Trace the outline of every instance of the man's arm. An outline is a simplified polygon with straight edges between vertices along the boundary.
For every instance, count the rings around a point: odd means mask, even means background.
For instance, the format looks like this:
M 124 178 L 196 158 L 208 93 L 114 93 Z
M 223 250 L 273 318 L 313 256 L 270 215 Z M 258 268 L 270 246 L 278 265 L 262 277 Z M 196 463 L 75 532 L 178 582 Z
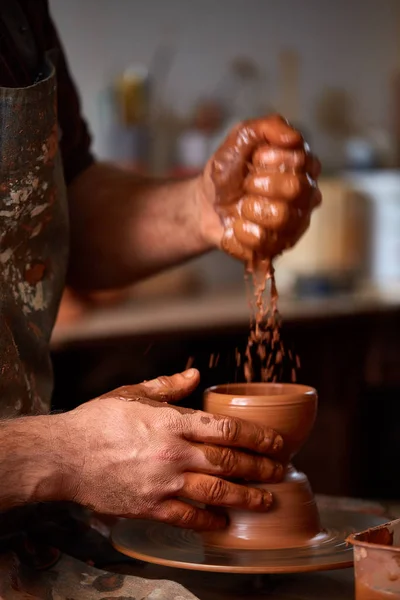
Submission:
M 0 512 L 5 511 L 11 508 L 29 503 L 53 500 L 57 498 L 57 491 L 62 481 L 64 474 L 59 467 L 60 463 L 58 455 L 62 446 L 56 443 L 52 434 L 53 430 L 58 431 L 60 426 L 58 415 L 50 416 L 25 417 L 16 419 L 0 421 Z
M 0 512 L 28 503 L 54 501 L 77 502 L 99 513 L 132 518 L 149 518 L 199 530 L 214 529 L 225 525 L 225 518 L 219 514 L 193 506 L 192 502 L 247 510 L 266 511 L 271 506 L 272 494 L 264 489 L 248 487 L 224 480 L 228 476 L 240 481 L 247 475 L 252 481 L 275 482 L 282 480 L 284 471 L 279 459 L 283 444 L 281 436 L 269 428 L 227 416 L 223 418 L 170 405 L 193 392 L 199 382 L 199 372 L 192 369 L 183 373 L 117 389 L 64 414 L 23 418 L 0 422 Z
M 90 136 L 80 113 L 80 104 L 57 33 L 49 15 L 46 16 L 47 47 L 61 49 L 58 64 L 58 112 L 62 136 L 60 145 L 70 201 L 72 250 L 70 266 L 70 282 L 76 287 L 87 291 L 128 285 L 141 278 L 182 262 L 215 247 L 220 247 L 243 262 L 252 259 L 255 251 L 259 257 L 270 257 L 283 249 L 270 247 L 270 240 L 279 239 L 285 249 L 294 244 L 307 227 L 311 212 L 320 201 L 315 179 L 319 171 L 318 163 L 309 153 L 300 135 L 279 117 L 274 116 L 242 123 L 233 129 L 225 142 L 208 162 L 203 174 L 191 180 L 164 183 L 144 179 L 106 164 L 95 164 L 90 149 Z M 253 157 L 258 151 L 258 157 L 254 165 Z
M 84 290 L 122 287 L 209 250 L 213 245 L 210 237 L 203 235 L 204 213 L 201 209 L 201 188 L 199 178 L 173 182 L 165 182 L 144 178 L 114 166 L 99 162 L 89 167 L 74 180 L 68 189 L 71 227 L 71 251 L 69 281 L 76 288 Z M 222 238 L 222 227 L 216 214 L 213 229 L 217 240 L 219 227 Z
M 94 164 L 76 177 L 69 186 L 71 223 L 71 248 L 70 281 L 75 287 L 88 290 L 93 289 L 122 287 L 216 247 L 221 247 L 230 254 L 244 261 L 252 260 L 254 252 L 260 258 L 272 258 L 294 245 L 308 227 L 312 210 L 319 204 L 321 198 L 316 182 L 320 168 L 318 160 L 310 153 L 300 134 L 279 116 L 272 116 L 242 123 L 233 129 L 223 144 L 209 160 L 201 175 L 184 181 L 164 183 L 141 178 L 130 172 L 103 164 Z

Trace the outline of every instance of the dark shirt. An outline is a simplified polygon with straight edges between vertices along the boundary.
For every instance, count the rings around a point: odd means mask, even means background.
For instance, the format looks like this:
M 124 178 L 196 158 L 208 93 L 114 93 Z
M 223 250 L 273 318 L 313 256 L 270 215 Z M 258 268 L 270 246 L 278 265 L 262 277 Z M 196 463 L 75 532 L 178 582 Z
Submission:
M 86 124 L 81 115 L 80 104 L 77 92 L 71 77 L 63 50 L 56 30 L 51 18 L 47 0 L 17 0 L 30 26 L 37 47 L 40 63 L 43 64 L 45 53 L 50 50 L 57 49 L 58 55 L 56 64 L 57 72 L 58 104 L 58 117 L 61 134 L 60 149 L 63 161 L 65 178 L 67 185 L 79 174 L 93 163 L 93 157 L 90 150 L 91 140 Z M 0 87 L 25 87 L 33 84 L 32 75 L 8 28 L 0 18 Z M 4 4 L 12 0 L 0 0 L 0 7 Z

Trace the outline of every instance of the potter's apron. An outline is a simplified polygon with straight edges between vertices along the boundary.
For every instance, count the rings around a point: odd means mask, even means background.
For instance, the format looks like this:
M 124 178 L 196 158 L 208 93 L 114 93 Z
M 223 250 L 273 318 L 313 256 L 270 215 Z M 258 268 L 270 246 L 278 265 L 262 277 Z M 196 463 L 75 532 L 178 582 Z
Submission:
M 0 418 L 45 414 L 49 411 L 53 385 L 49 343 L 65 281 L 68 253 L 68 208 L 58 138 L 57 103 L 55 68 L 49 55 L 36 84 L 25 88 L 0 88 Z M 128 597 L 138 593 L 143 597 L 161 587 L 167 598 L 195 598 L 178 584 L 153 582 L 134 577 L 100 571 L 81 562 L 89 559 L 96 564 L 123 562 L 104 537 L 97 533 L 82 520 L 82 514 L 72 515 L 70 510 L 45 505 L 17 509 L 0 515 L 0 598 L 24 599 L 65 598 L 103 598 L 111 592 Z M 7 0 L 10 11 L 7 16 L 14 26 L 21 13 L 17 3 Z M 35 61 L 29 61 L 33 48 L 20 48 L 30 70 L 34 73 Z M 75 557 L 62 554 L 59 548 Z
M 49 349 L 49 342 L 64 285 L 68 251 L 68 211 L 61 159 L 58 145 L 57 105 L 55 67 L 48 56 L 42 70 L 42 76 L 34 85 L 24 88 L 0 88 L 0 419 L 49 413 L 52 390 L 52 371 Z M 31 518 L 32 508 L 27 508 L 0 515 L 0 552 L 4 536 L 22 527 Z
M 58 139 L 56 87 L 55 69 L 49 58 L 44 66 L 42 79 L 32 86 L 25 88 L 0 88 L 0 370 L 0 418 L 45 413 L 49 411 L 52 389 L 52 371 L 49 352 L 49 342 L 65 281 L 68 250 L 68 211 Z

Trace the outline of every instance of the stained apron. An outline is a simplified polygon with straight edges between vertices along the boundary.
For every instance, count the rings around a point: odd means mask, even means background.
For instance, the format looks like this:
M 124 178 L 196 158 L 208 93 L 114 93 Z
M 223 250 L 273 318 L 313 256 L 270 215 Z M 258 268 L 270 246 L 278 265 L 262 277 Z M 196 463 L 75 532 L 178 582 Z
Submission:
M 48 56 L 40 81 L 27 88 L 0 88 L 0 418 L 47 414 L 50 408 L 53 381 L 49 344 L 65 282 L 68 257 L 69 226 L 67 200 L 59 144 L 56 79 L 53 63 Z M 111 549 L 109 542 L 85 523 L 81 514 L 75 519 L 69 509 L 44 505 L 27 507 L 0 515 L 0 599 L 77 599 L 124 598 L 193 599 L 193 595 L 174 582 L 160 582 L 98 570 L 86 563 L 123 562 L 120 555 Z
M 65 281 L 68 252 L 68 211 L 58 138 L 55 67 L 47 60 L 44 79 L 29 88 L 0 88 L 0 357 L 0 418 L 45 413 L 49 411 L 53 384 L 49 348 L 49 342 Z

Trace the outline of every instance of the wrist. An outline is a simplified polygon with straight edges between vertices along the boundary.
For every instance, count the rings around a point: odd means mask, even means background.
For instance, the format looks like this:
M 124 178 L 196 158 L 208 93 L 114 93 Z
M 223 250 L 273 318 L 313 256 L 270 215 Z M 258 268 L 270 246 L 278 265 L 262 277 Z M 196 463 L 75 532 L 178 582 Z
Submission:
M 6 421 L 0 422 L 0 472 L 2 480 L 3 493 L 0 489 L 0 510 L 6 510 L 16 506 L 30 503 L 68 500 L 72 486 L 74 466 L 69 455 L 63 434 L 64 429 L 63 420 L 63 415 L 45 415 L 47 416 L 24 417 Z
M 62 447 L 59 442 L 58 430 L 60 426 L 59 423 L 59 415 L 48 415 L 37 417 L 27 417 L 23 419 L 27 426 L 31 425 L 31 429 L 32 433 L 27 434 L 25 451 L 29 451 L 29 462 L 28 464 L 32 474 L 31 486 L 26 491 L 29 495 L 26 502 L 44 502 L 62 500 L 60 496 L 62 487 L 60 484 L 63 476 L 63 467 L 59 460 L 59 454 Z M 22 452 L 22 461 L 25 458 Z M 22 427 L 25 423 L 20 423 Z
M 37 501 L 74 501 L 76 497 L 82 475 L 85 459 L 85 449 L 82 445 L 83 434 L 73 426 L 74 420 L 71 416 L 72 413 L 68 412 L 63 414 L 47 416 L 48 421 L 46 425 L 48 429 L 48 443 L 51 449 L 51 459 L 47 461 L 48 477 L 42 490 L 40 487 L 37 491 L 38 497 Z
M 25 417 L 0 422 L 0 471 L 3 488 L 0 492 L 0 510 L 6 510 L 15 506 L 34 502 L 51 500 L 55 487 L 54 482 L 57 477 L 57 470 L 50 441 L 48 422 L 49 417 L 45 416 Z
M 202 174 L 195 179 L 195 204 L 197 208 L 196 214 L 198 215 L 197 221 L 197 225 L 199 229 L 199 235 L 206 250 L 210 250 L 221 247 L 221 243 L 223 232 L 223 226 L 220 218 L 215 209 L 215 189 L 210 177 L 208 164 Z

